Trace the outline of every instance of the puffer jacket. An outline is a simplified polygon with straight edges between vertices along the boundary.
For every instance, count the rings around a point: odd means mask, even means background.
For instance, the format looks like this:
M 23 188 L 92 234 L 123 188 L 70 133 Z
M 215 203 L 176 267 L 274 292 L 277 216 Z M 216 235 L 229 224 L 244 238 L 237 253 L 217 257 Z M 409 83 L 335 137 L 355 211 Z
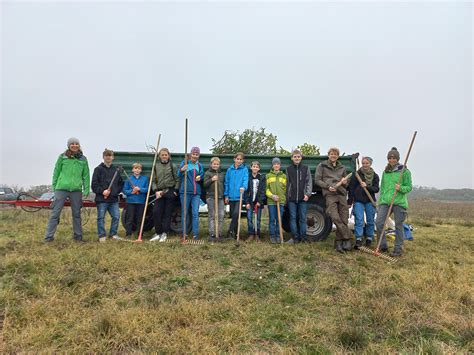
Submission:
M 79 158 L 73 156 L 69 157 L 63 153 L 57 159 L 54 170 L 52 180 L 52 185 L 53 191 L 57 190 L 76 191 L 82 191 L 83 195 L 88 195 L 90 192 L 90 173 L 87 159 L 82 153 L 78 155 Z

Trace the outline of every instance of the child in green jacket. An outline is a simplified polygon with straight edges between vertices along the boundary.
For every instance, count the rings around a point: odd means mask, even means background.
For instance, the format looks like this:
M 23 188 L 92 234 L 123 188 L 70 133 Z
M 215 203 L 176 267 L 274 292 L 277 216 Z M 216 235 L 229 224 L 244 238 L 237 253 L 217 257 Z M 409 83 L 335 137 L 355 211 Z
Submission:
M 280 214 L 280 218 L 283 218 L 284 206 L 286 202 L 286 174 L 281 171 L 281 160 L 276 156 L 272 161 L 272 169 L 266 176 L 266 192 L 269 215 L 269 231 L 271 244 L 281 243 L 280 236 L 280 231 L 278 219 L 278 212 L 277 201 L 279 204 Z
M 412 190 L 412 185 L 411 172 L 407 169 L 404 170 L 400 185 L 398 181 L 404 166 L 399 163 L 400 155 L 397 148 L 393 147 L 387 154 L 388 163 L 382 175 L 380 191 L 379 204 L 376 221 L 377 232 L 378 238 L 382 238 L 380 249 L 383 252 L 388 251 L 387 241 L 385 235 L 381 236 L 380 234 L 383 228 L 383 225 L 387 216 L 390 205 L 396 190 L 397 193 L 392 210 L 395 220 L 395 225 L 396 235 L 394 251 L 389 255 L 393 257 L 398 257 L 402 255 L 403 250 L 404 230 L 403 223 L 406 218 L 408 206 L 407 194 Z

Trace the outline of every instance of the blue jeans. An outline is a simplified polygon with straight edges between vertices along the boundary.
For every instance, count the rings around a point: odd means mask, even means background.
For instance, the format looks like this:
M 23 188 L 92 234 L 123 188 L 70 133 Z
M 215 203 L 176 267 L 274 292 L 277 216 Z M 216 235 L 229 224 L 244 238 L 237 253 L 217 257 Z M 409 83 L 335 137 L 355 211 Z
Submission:
M 374 235 L 375 225 L 374 220 L 376 211 L 374 207 L 371 202 L 363 203 L 359 202 L 355 202 L 353 206 L 353 212 L 355 221 L 355 225 L 354 230 L 356 239 L 361 240 L 364 234 L 364 211 L 366 216 L 365 233 L 367 239 L 372 240 Z
M 97 203 L 97 225 L 99 238 L 101 237 L 105 237 L 106 235 L 104 220 L 106 212 L 108 211 L 112 219 L 110 228 L 109 232 L 109 236 L 113 236 L 117 234 L 118 230 L 120 215 L 119 203 L 117 201 L 113 203 Z
M 190 215 L 189 211 L 191 206 L 192 229 L 193 236 L 199 236 L 199 213 L 200 199 L 200 195 L 188 194 L 186 196 L 186 209 L 187 213 L 185 218 L 189 221 Z M 183 225 L 183 231 L 187 231 L 187 229 L 184 225 L 184 194 L 180 194 L 182 223 Z
M 255 233 L 254 218 L 254 209 L 252 208 L 248 210 L 247 211 L 248 230 L 248 234 L 251 235 L 260 235 L 261 225 L 261 216 L 263 208 L 263 206 L 262 206 L 257 209 L 257 211 L 256 216 L 257 214 L 256 222 L 257 228 L 257 233 Z
M 290 218 L 290 223 L 291 233 L 294 239 L 299 240 L 306 238 L 307 222 L 306 224 L 307 205 L 307 201 L 292 202 L 288 202 Z M 299 225 L 299 234 L 298 231 L 298 227 Z M 298 220 L 298 226 L 297 224 Z
M 280 237 L 280 232 L 278 218 L 277 210 L 277 206 L 275 205 L 268 205 L 269 217 L 269 232 L 270 236 L 275 236 L 278 240 Z M 283 218 L 284 206 L 285 205 L 280 205 L 280 212 L 281 218 Z

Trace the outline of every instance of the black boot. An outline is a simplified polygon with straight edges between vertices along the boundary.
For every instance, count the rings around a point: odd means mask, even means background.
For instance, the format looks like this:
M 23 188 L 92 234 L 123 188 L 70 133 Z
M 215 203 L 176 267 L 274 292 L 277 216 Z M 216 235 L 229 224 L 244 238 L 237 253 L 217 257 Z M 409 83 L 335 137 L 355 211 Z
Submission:
M 347 239 L 342 241 L 342 248 L 346 251 L 348 251 L 352 250 L 352 241 L 349 239 Z
M 341 253 L 345 253 L 344 249 L 343 248 L 343 241 L 341 240 L 337 240 L 335 243 L 335 248 L 337 252 Z
M 355 245 L 354 249 L 358 250 L 362 245 L 362 241 L 361 239 L 357 239 Z

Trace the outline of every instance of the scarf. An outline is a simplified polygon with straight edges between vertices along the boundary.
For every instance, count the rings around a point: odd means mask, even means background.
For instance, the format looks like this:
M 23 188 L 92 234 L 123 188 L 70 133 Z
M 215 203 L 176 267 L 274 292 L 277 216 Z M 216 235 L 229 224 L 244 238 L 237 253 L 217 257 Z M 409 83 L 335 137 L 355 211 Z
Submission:
M 73 158 L 73 157 L 77 159 L 82 159 L 80 158 L 84 155 L 83 154 L 81 150 L 79 150 L 75 153 L 74 154 L 71 150 L 67 149 L 64 154 L 65 155 L 69 158 Z
M 367 185 L 372 185 L 373 180 L 375 172 L 374 171 L 371 167 L 370 167 L 368 171 L 366 173 L 363 168 L 359 169 L 359 174 L 364 176 L 364 179 Z

